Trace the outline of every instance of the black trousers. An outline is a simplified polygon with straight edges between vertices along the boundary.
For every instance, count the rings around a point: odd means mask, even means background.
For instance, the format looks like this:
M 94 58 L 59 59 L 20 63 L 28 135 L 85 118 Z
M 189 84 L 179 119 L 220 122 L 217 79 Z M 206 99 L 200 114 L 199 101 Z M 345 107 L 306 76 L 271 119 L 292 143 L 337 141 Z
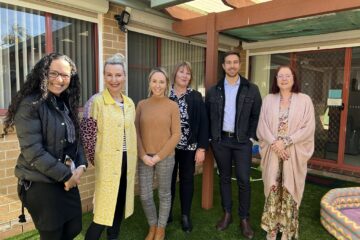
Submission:
M 43 231 L 39 230 L 40 240 L 72 240 L 81 232 L 82 226 L 82 217 L 80 214 L 79 216 L 72 219 L 64 223 L 64 225 L 60 228 L 56 230 L 52 231 Z
M 123 155 L 121 175 L 118 194 L 117 198 L 117 202 L 115 210 L 113 223 L 111 227 L 107 227 L 107 240 L 113 240 L 118 239 L 120 228 L 121 222 L 123 218 L 124 214 L 124 209 L 126 200 L 127 172 L 127 156 L 125 151 Z M 102 225 L 92 222 L 87 231 L 85 236 L 85 240 L 96 240 L 100 239 L 101 235 L 104 230 L 106 226 Z
M 179 172 L 179 179 L 180 191 L 179 191 L 181 207 L 181 211 L 182 215 L 190 216 L 191 207 L 194 190 L 194 183 L 195 161 L 195 151 L 183 150 L 175 149 L 175 163 L 173 172 L 172 176 L 171 189 L 171 209 L 170 214 L 172 214 L 172 208 L 174 203 L 176 190 L 176 185 L 178 170 Z
M 232 191 L 231 186 L 232 168 L 233 162 L 235 166 L 235 172 L 238 188 L 238 198 L 239 204 L 238 213 L 241 219 L 249 218 L 251 186 L 250 185 L 250 174 L 252 151 L 252 144 L 250 140 L 245 143 L 240 143 L 233 137 L 222 136 L 221 142 L 212 141 L 211 143 L 213 151 L 220 175 L 220 190 L 223 210 L 231 214 L 232 204 Z

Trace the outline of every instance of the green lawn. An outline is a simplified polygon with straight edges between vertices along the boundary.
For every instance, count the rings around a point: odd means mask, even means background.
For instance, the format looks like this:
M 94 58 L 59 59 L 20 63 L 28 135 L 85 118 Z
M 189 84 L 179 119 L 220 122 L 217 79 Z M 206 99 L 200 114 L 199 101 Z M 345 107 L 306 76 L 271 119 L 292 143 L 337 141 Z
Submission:
M 236 181 L 233 182 L 233 195 L 234 205 L 233 209 L 234 221 L 227 230 L 220 232 L 215 229 L 215 224 L 222 214 L 217 176 L 215 177 L 214 196 L 214 207 L 208 211 L 201 208 L 201 174 L 195 178 L 195 193 L 193 202 L 192 217 L 194 228 L 190 234 L 185 234 L 181 229 L 180 221 L 179 200 L 175 200 L 174 221 L 167 228 L 167 239 L 174 240 L 190 239 L 197 240 L 243 239 L 240 232 L 239 225 L 239 220 L 237 216 L 237 200 Z M 307 182 L 303 200 L 300 210 L 300 240 L 329 240 L 334 239 L 322 226 L 320 222 L 320 201 L 322 197 L 328 190 L 338 187 L 346 187 L 355 186 L 355 183 L 351 183 L 335 180 L 325 183 L 315 183 Z M 138 197 L 135 198 L 135 210 L 134 215 L 124 221 L 121 227 L 121 239 L 132 240 L 144 239 L 147 233 L 148 229 L 147 223 Z M 262 181 L 254 181 L 252 184 L 252 195 L 251 220 L 255 233 L 255 239 L 265 239 L 265 233 L 260 227 L 260 220 L 264 202 L 263 187 Z M 83 231 L 76 239 L 83 239 L 87 228 L 92 219 L 92 213 L 87 213 L 83 215 Z M 13 240 L 34 239 L 40 239 L 36 231 L 32 231 L 9 239 Z M 252 178 L 259 178 L 261 173 L 253 169 Z

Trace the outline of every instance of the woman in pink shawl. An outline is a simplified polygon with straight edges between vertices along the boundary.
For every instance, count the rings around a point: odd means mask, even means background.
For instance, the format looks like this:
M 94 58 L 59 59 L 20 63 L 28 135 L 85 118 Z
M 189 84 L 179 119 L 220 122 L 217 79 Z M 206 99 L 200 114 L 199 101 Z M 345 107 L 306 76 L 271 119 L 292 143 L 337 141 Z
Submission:
M 299 86 L 294 70 L 288 66 L 280 66 L 277 70 L 275 75 L 270 94 L 264 98 L 257 130 L 257 134 L 259 141 L 261 158 L 262 176 L 264 184 L 265 202 L 261 223 L 261 227 L 267 232 L 267 240 L 275 240 L 278 232 L 282 232 L 281 240 L 298 239 L 298 231 L 299 227 L 298 214 L 304 188 L 307 169 L 307 162 L 312 156 L 314 149 L 314 137 L 315 125 L 314 108 L 311 100 L 309 96 L 300 92 Z

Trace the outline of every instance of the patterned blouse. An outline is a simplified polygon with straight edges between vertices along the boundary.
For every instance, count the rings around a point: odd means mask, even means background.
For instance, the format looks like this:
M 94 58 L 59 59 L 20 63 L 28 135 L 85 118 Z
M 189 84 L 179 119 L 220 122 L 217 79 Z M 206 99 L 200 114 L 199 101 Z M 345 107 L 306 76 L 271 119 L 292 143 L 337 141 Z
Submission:
M 288 137 L 288 122 L 289 112 L 289 108 L 285 108 L 287 109 L 280 110 L 279 122 L 278 133 L 278 140 L 282 140 L 284 143 L 286 147 L 292 144 L 292 141 L 290 137 Z
M 190 139 L 191 135 L 191 130 L 189 122 L 188 106 L 185 100 L 185 96 L 192 92 L 193 91 L 191 88 L 187 88 L 186 92 L 182 95 L 179 97 L 177 97 L 173 88 L 172 88 L 170 92 L 170 94 L 169 98 L 177 103 L 179 107 L 180 113 L 181 133 L 180 141 L 176 147 L 177 149 L 184 150 L 191 150 L 193 151 L 197 149 L 197 143 L 195 143 L 188 145 L 188 140 Z

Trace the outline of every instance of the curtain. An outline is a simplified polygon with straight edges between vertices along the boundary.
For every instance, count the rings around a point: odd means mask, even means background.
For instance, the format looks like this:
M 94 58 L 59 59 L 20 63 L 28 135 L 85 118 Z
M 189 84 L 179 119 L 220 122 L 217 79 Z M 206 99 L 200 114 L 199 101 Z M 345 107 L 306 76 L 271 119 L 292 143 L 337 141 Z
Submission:
M 133 99 L 136 104 L 142 99 L 146 98 L 148 95 L 148 76 L 152 68 L 157 66 L 157 60 L 158 56 L 157 51 L 157 38 L 155 37 L 128 31 L 128 73 L 128 93 L 129 97 Z
M 24 8 L 2 3 L 0 3 L 0 86 L 0 109 L 8 108 L 11 99 L 24 83 L 26 76 L 36 63 L 45 53 L 45 20 L 44 13 L 40 11 Z
M 172 84 L 173 78 L 173 72 L 175 67 L 179 62 L 183 61 L 187 61 L 191 63 L 193 75 L 193 80 L 191 84 L 191 87 L 201 92 L 204 97 L 205 91 L 204 85 L 205 69 L 205 48 L 184 43 L 174 41 L 165 39 L 161 39 L 161 65 L 166 68 L 169 73 L 170 78 Z
M 52 20 L 53 48 L 54 52 L 58 52 L 69 56 L 76 64 L 81 84 L 81 95 L 80 104 L 84 104 L 96 91 L 95 54 L 95 49 L 93 35 L 94 23 L 84 21 L 62 16 L 53 15 Z

